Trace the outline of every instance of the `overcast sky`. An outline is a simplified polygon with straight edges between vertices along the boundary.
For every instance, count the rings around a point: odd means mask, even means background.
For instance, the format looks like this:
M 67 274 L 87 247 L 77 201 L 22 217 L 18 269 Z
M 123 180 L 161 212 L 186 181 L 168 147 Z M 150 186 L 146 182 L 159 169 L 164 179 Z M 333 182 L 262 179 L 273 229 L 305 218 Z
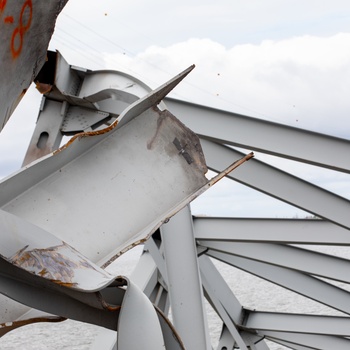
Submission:
M 319 1 L 279 0 L 181 1 L 162 1 L 70 0 L 58 19 L 55 33 L 49 49 L 59 50 L 70 64 L 93 69 L 109 68 L 126 72 L 135 76 L 154 88 L 163 83 L 185 68 L 194 63 L 197 67 L 171 95 L 176 98 L 298 127 L 305 128 L 349 139 L 350 133 L 349 115 L 350 111 L 350 4 L 348 0 Z M 304 215 L 301 211 L 286 205 L 276 205 L 276 201 L 229 181 L 222 181 L 217 187 L 198 201 L 194 208 L 196 214 L 216 215 L 290 217 Z M 28 92 L 21 104 L 0 136 L 0 177 L 6 176 L 19 168 L 34 126 L 41 97 L 32 87 Z M 293 164 L 282 162 L 287 170 L 306 175 L 307 180 L 317 183 L 346 197 L 350 197 L 348 176 L 316 171 L 311 167 L 297 167 Z

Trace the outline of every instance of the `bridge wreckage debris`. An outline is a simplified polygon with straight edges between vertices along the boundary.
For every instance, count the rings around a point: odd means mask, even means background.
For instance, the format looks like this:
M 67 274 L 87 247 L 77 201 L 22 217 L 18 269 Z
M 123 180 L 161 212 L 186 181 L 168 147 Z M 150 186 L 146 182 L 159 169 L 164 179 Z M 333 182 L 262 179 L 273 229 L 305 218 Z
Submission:
M 0 182 L 0 335 L 34 322 L 59 322 L 67 318 L 101 326 L 104 331 L 98 349 L 148 349 L 186 350 L 211 349 L 204 303 L 205 297 L 223 322 L 217 349 L 268 350 L 267 340 L 295 349 L 349 349 L 349 316 L 310 315 L 252 310 L 241 305 L 212 261 L 218 260 L 349 315 L 350 293 L 333 282 L 349 283 L 350 260 L 307 249 L 306 245 L 350 245 L 350 200 L 255 159 L 252 153 L 244 155 L 234 147 L 252 150 L 348 174 L 350 141 L 334 137 L 172 99 L 167 96 L 194 67 L 190 67 L 154 91 L 133 76 L 117 71 L 93 71 L 69 65 L 59 52 L 46 51 L 57 17 L 67 0 L 28 0 L 14 1 L 0 0 L 1 69 L 0 74 L 0 131 L 33 81 L 43 96 L 37 122 L 21 169 Z M 318 220 L 293 220 L 193 217 L 188 204 L 224 176 L 315 215 Z M 142 242 L 145 247 L 131 278 L 112 274 L 109 269 L 113 262 L 117 265 L 119 256 Z M 210 179 L 206 178 L 208 168 L 219 174 Z M 63 143 L 63 137 L 70 137 L 69 142 Z M 167 317 L 171 308 L 172 323 Z

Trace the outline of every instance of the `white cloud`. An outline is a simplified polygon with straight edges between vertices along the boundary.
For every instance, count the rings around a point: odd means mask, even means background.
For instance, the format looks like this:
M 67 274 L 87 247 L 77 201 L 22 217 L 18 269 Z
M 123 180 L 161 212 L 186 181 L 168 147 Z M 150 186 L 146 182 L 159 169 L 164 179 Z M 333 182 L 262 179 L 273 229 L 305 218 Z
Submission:
M 174 92 L 176 97 L 219 108 L 288 124 L 293 126 L 311 129 L 347 138 L 350 134 L 343 126 L 347 124 L 350 107 L 350 101 L 347 95 L 350 82 L 350 33 L 340 33 L 330 37 L 303 36 L 279 41 L 264 41 L 258 45 L 238 45 L 232 48 L 226 48 L 222 45 L 209 39 L 192 39 L 166 47 L 153 46 L 134 57 L 118 54 L 105 54 L 105 63 L 111 67 L 126 66 L 131 74 L 138 73 L 138 77 L 155 87 L 191 64 L 195 62 L 196 68 Z

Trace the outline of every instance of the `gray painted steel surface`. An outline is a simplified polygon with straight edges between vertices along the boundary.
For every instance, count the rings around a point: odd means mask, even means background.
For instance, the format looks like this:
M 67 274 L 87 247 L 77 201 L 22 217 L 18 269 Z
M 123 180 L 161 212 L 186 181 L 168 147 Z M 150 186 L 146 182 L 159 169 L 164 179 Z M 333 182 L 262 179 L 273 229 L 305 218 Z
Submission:
M 196 133 L 204 138 L 222 143 L 258 151 L 282 157 L 312 164 L 343 172 L 350 173 L 350 159 L 344 155 L 349 151 L 350 145 L 350 141 L 345 139 L 338 138 L 302 129 L 287 126 L 280 124 L 216 109 L 206 107 L 172 99 L 166 99 L 165 101 L 169 109 L 182 116 L 182 121 L 192 129 Z
M 189 207 L 185 207 L 172 219 L 161 227 L 162 239 L 165 259 L 167 282 L 169 289 L 170 302 L 172 306 L 172 316 L 174 325 L 178 331 L 187 349 L 205 349 L 210 350 L 211 346 L 208 336 L 208 328 L 207 319 L 204 314 L 204 302 L 202 287 L 202 283 L 199 274 L 199 269 L 196 254 L 196 245 L 193 232 L 191 212 Z M 191 319 L 196 325 L 189 334 L 187 327 Z
M 252 188 L 300 208 L 319 217 L 324 218 L 350 230 L 350 217 L 348 214 L 350 210 L 350 200 L 342 197 L 288 173 L 280 170 L 261 161 L 254 159 L 245 166 L 238 169 L 235 173 L 227 176 L 237 181 Z M 233 159 L 238 159 L 242 153 L 221 144 L 202 139 L 201 142 L 206 158 L 207 163 L 209 168 L 216 171 L 223 167 Z M 348 151 L 350 150 L 350 142 L 349 144 Z
M 19 216 L 45 229 L 73 246 L 93 261 L 99 261 L 102 265 L 135 243 L 142 241 L 158 227 L 161 222 L 176 212 L 178 205 L 207 182 L 205 177 L 206 167 L 199 149 L 199 142 L 193 134 L 166 111 L 161 112 L 153 107 L 176 82 L 180 78 L 131 105 L 114 124 L 103 130 L 78 135 L 56 152 L 25 168 L 0 184 L 2 194 L 1 201 L 2 209 Z M 176 138 L 188 146 L 186 150 L 193 160 L 190 164 L 181 156 L 172 141 Z M 161 201 L 149 200 L 157 197 L 158 190 L 168 194 Z M 88 216 L 82 206 L 90 208 L 91 212 Z M 155 174 L 153 170 L 156 165 L 160 171 Z M 96 202 L 100 203 L 97 212 L 95 206 Z M 133 213 L 138 213 L 136 221 Z M 106 220 L 112 216 L 116 220 Z M 129 211 L 132 206 L 135 212 Z M 80 225 L 83 220 L 85 225 Z
M 350 235 L 348 230 L 325 220 L 296 219 L 266 218 L 229 218 L 225 217 L 221 218 L 209 217 L 194 217 L 195 238 L 199 240 L 232 241 L 241 242 L 239 241 L 249 242 L 294 244 L 323 245 L 344 245 L 346 246 L 350 244 Z

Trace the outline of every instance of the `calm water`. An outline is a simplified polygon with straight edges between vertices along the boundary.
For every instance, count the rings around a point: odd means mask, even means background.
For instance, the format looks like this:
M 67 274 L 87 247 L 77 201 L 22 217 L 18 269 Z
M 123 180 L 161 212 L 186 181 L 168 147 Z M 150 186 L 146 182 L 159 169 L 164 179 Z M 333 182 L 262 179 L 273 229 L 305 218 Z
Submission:
M 233 268 L 217 261 L 218 267 L 238 299 L 246 307 L 265 311 L 298 312 L 313 314 L 321 313 L 325 314 L 336 315 L 340 313 L 282 288 Z M 100 328 L 87 324 L 68 320 L 61 323 L 47 323 L 30 325 L 14 331 L 3 337 L 0 341 L 0 350 L 61 350 L 65 349 L 76 350 L 95 350 L 100 349 L 96 344 Z M 127 275 L 131 272 L 133 267 L 139 256 L 141 249 L 138 247 L 121 258 L 114 267 L 115 273 Z M 207 305 L 208 312 L 210 320 L 210 331 L 213 345 L 216 346 L 220 332 L 221 322 L 212 309 Z M 348 250 L 338 247 L 324 247 L 317 249 L 333 255 L 342 256 L 349 258 Z M 269 343 L 270 349 L 277 350 L 287 349 L 277 344 Z

